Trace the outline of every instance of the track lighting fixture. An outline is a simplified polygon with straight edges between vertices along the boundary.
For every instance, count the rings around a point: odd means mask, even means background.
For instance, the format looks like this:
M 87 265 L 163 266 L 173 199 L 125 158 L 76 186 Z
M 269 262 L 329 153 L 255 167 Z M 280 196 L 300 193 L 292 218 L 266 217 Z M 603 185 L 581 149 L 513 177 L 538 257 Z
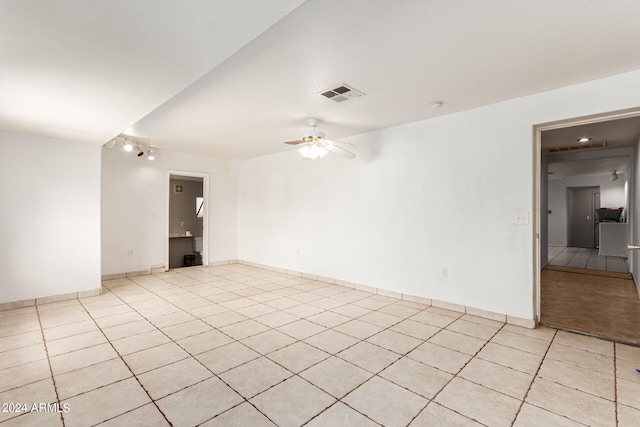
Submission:
M 131 152 L 135 150 L 137 157 L 142 157 L 146 155 L 147 160 L 155 160 L 155 155 L 154 148 L 151 144 L 147 143 L 142 143 L 138 141 L 128 139 L 121 136 L 117 136 L 103 145 L 104 148 L 110 150 L 121 143 L 122 143 L 123 149 L 127 152 Z

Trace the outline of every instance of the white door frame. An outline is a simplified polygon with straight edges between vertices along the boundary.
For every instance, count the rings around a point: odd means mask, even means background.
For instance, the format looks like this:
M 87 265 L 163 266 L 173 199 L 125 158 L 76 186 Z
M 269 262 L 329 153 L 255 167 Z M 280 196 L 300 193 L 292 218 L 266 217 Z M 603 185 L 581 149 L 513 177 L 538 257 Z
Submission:
M 165 221 L 166 226 L 165 253 L 165 270 L 169 271 L 169 245 L 170 223 L 169 213 L 170 211 L 170 199 L 171 185 L 170 181 L 172 176 L 180 176 L 202 178 L 203 182 L 203 196 L 204 200 L 203 207 L 203 243 L 202 258 L 203 266 L 208 266 L 209 260 L 209 200 L 210 196 L 209 191 L 209 174 L 203 173 L 175 170 L 166 170 L 166 179 L 165 192 L 166 198 Z
M 581 117 L 534 125 L 533 130 L 534 168 L 534 214 L 533 235 L 534 247 L 533 268 L 534 276 L 533 280 L 534 286 L 533 304 L 534 304 L 534 318 L 536 327 L 540 320 L 540 271 L 541 267 L 540 263 L 541 257 L 540 237 L 541 229 L 541 195 L 540 191 L 542 175 L 541 174 L 541 162 L 542 158 L 541 135 L 542 131 L 550 130 L 594 123 L 640 116 L 640 108 L 616 111 L 594 115 Z M 633 179 L 630 180 L 629 196 L 628 217 L 630 221 L 635 212 L 633 212 L 633 194 L 636 190 L 633 183 Z M 635 220 L 630 228 L 639 226 Z M 632 169 L 635 160 L 632 158 Z M 638 267 L 632 265 L 632 270 Z

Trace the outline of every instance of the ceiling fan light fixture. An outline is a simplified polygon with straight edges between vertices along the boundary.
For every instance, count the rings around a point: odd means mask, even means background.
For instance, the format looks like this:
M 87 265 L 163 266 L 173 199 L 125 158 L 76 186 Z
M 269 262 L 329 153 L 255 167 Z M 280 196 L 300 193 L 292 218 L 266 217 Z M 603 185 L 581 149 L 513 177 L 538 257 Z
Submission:
M 315 129 L 319 121 L 319 119 L 311 118 L 306 121 L 312 129 L 304 132 L 302 138 L 299 140 L 285 142 L 285 144 L 297 146 L 299 152 L 303 157 L 303 159 L 309 159 L 313 160 L 321 158 L 329 152 L 350 159 L 357 157 L 351 150 L 356 148 L 353 144 L 345 142 L 325 139 L 325 133 Z
M 315 160 L 322 157 L 327 154 L 328 150 L 321 143 L 315 142 L 308 143 L 302 146 L 299 150 L 300 154 L 304 157 L 313 160 Z

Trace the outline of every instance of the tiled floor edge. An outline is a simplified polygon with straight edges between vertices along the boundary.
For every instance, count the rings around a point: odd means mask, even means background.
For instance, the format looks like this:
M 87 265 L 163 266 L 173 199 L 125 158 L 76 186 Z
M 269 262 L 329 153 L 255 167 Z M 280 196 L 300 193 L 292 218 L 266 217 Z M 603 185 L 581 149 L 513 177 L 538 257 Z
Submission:
M 31 306 L 34 306 L 36 302 L 35 298 L 31 299 L 29 299 L 0 303 L 0 311 L 8 310 L 13 309 Z
M 22 300 L 0 303 L 0 311 L 32 306 L 75 299 L 101 295 L 102 293 L 102 288 L 88 290 L 49 296 L 37 298 Z
M 207 264 L 207 266 L 219 266 L 223 265 L 236 264 L 240 262 L 236 259 L 228 259 L 230 260 L 226 260 L 212 261 Z
M 135 271 L 130 272 L 118 273 L 103 275 L 101 276 L 101 280 L 104 281 L 109 280 L 120 279 L 129 277 L 133 277 L 147 275 L 152 274 L 151 268 L 147 270 Z
M 142 276 L 152 274 L 159 274 L 167 272 L 169 270 L 163 264 L 158 266 L 150 267 L 149 269 L 136 271 L 127 272 L 102 275 L 101 278 L 102 281 L 109 280 L 120 279 L 130 277 Z M 232 264 L 237 264 L 239 260 L 233 259 L 225 260 L 209 262 L 206 266 L 216 266 Z
M 164 273 L 169 270 L 165 266 L 161 265 L 161 266 L 150 267 L 149 269 L 136 271 L 127 272 L 102 275 L 101 278 L 102 281 L 109 280 L 119 279 L 123 278 L 140 276 L 152 274 L 159 274 Z M 237 264 L 239 260 L 232 259 L 230 260 L 226 260 L 210 262 L 205 266 L 216 266 L 232 264 Z
M 298 277 L 302 277 L 337 285 L 343 286 L 376 294 L 424 304 L 468 314 L 517 326 L 533 329 L 537 326 L 534 319 L 527 319 L 489 311 L 473 307 L 456 304 L 432 299 L 420 296 L 405 294 L 365 285 L 348 282 L 338 279 L 330 278 L 307 273 L 290 270 L 242 260 L 237 260 L 237 263 L 241 264 L 292 275 Z

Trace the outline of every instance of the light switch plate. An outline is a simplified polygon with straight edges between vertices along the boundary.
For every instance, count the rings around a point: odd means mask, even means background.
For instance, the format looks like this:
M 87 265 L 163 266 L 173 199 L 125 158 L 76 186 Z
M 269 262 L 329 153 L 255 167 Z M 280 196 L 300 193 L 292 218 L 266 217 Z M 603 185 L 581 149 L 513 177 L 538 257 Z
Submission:
M 527 212 L 514 212 L 513 215 L 513 224 L 520 225 L 525 225 L 529 224 L 529 213 Z

